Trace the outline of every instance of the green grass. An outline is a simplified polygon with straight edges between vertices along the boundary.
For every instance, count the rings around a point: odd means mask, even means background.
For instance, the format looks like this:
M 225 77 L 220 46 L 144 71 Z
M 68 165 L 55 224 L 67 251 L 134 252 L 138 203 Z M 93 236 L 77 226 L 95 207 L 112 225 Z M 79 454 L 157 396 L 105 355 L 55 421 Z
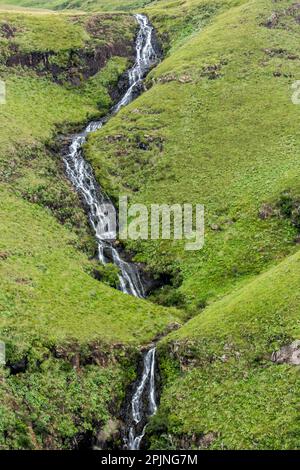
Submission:
M 81 9 L 87 11 L 104 11 L 125 10 L 129 10 L 141 7 L 151 2 L 151 0 L 114 0 L 113 2 L 108 0 L 85 0 L 81 1 L 75 0 L 51 0 L 47 1 L 35 0 L 0 0 L 0 5 L 12 5 L 18 7 L 22 7 L 59 10 L 65 9 L 68 10 L 77 10 Z
M 161 403 L 160 414 L 168 416 L 168 422 L 160 445 L 169 447 L 171 442 L 166 435 L 174 433 L 175 440 L 186 434 L 190 439 L 194 433 L 198 436 L 210 433 L 216 434 L 211 448 L 240 449 L 299 449 L 299 408 L 297 399 L 299 395 L 300 379 L 298 367 L 287 365 L 278 365 L 271 362 L 271 353 L 298 338 L 300 333 L 299 309 L 300 255 L 297 253 L 255 279 L 246 286 L 216 303 L 164 340 L 160 346 L 161 361 L 165 385 Z M 169 355 L 173 360 L 171 369 Z
M 79 374 L 68 362 L 56 359 L 48 359 L 43 362 L 42 367 L 38 370 L 31 370 L 25 373 L 6 377 L 1 374 L 2 390 L 4 398 L 0 410 L 1 421 L 0 430 L 0 450 L 47 449 L 69 449 L 81 444 L 85 436 L 94 435 L 109 421 L 110 415 L 108 410 L 111 405 L 111 401 L 115 399 L 115 408 L 118 408 L 120 400 L 123 396 L 123 390 L 124 372 L 121 367 L 111 364 L 105 368 L 98 365 L 90 365 L 82 368 Z
M 181 289 L 191 307 L 222 295 L 297 249 L 293 243 L 297 231 L 288 221 L 276 216 L 261 221 L 258 214 L 263 202 L 275 204 L 283 190 L 290 189 L 299 193 L 299 150 L 298 107 L 291 103 L 291 84 L 297 79 L 298 62 L 288 58 L 299 54 L 299 30 L 293 16 L 286 16 L 289 26 L 269 29 L 261 25 L 271 14 L 273 7 L 270 1 L 259 3 L 252 1 L 230 9 L 216 16 L 200 34 L 195 34 L 170 54 L 150 75 L 147 82 L 150 89 L 89 140 L 86 151 L 99 180 L 112 195 L 127 193 L 133 203 L 201 203 L 205 205 L 206 228 L 204 249 L 197 252 L 185 252 L 184 243 L 167 241 L 128 243 L 138 252 L 137 259 L 158 271 L 168 271 L 179 265 L 184 279 Z M 150 142 L 147 150 L 141 150 L 138 145 L 143 140 Z M 115 134 L 123 136 L 116 141 L 107 137 Z M 285 52 L 278 56 L 275 51 L 281 47 Z M 284 1 L 277 9 L 282 9 L 288 5 Z M 210 228 L 215 224 L 220 227 L 217 231 Z
M 147 91 L 89 139 L 84 152 L 92 164 L 98 181 L 113 198 L 126 193 L 133 203 L 200 203 L 205 205 L 206 230 L 203 251 L 185 252 L 183 242 L 162 241 L 128 242 L 127 246 L 153 273 L 176 273 L 173 286 L 154 295 L 157 302 L 183 307 L 193 319 L 158 344 L 163 387 L 159 412 L 146 430 L 152 448 L 275 449 L 299 449 L 299 372 L 294 366 L 271 363 L 271 353 L 299 337 L 299 303 L 300 257 L 295 240 L 299 233 L 295 223 L 299 201 L 299 107 L 291 103 L 291 84 L 299 78 L 299 26 L 287 0 L 275 3 L 270 0 L 163 0 L 147 3 L 126 1 L 89 3 L 91 9 L 141 10 L 143 6 L 156 27 L 167 57 L 147 77 Z M 126 386 L 134 377 L 135 348 L 150 341 L 182 313 L 126 296 L 97 281 L 89 274 L 94 265 L 89 258 L 94 246 L 77 197 L 62 176 L 62 171 L 53 157 L 53 134 L 98 113 L 105 112 L 111 104 L 108 88 L 126 67 L 126 59 L 113 57 L 100 73 L 75 87 L 65 79 L 58 85 L 49 74 L 37 76 L 38 71 L 0 67 L 8 89 L 8 104 L 0 109 L 3 122 L 0 138 L 3 183 L 1 212 L 4 223 L 0 249 L 1 279 L 2 332 L 11 362 L 28 357 L 28 371 L 1 382 L 7 398 L 1 411 L 9 429 L 8 438 L 0 443 L 5 448 L 70 447 L 75 437 L 89 430 L 96 420 L 101 428 L 108 424 L 110 396 L 120 404 Z M 13 41 L 20 51 L 53 51 L 60 65 L 74 43 L 79 50 L 124 38 L 129 27 L 131 38 L 135 27 L 125 14 L 102 16 L 103 33 L 92 38 L 86 27 L 89 15 L 43 13 L 1 13 L 0 20 L 16 24 L 14 39 L 2 39 L 2 65 Z M 105 367 L 86 366 L 95 351 L 103 351 Z M 62 2 L 19 2 L 14 5 L 59 8 Z M 273 11 L 278 12 L 278 22 L 272 29 L 264 26 Z M 258 215 L 264 203 L 271 207 L 271 216 L 263 219 Z M 85 1 L 65 3 L 66 8 L 87 8 Z M 283 192 L 291 194 L 293 211 L 285 207 Z M 74 404 L 67 392 L 67 383 L 73 384 Z M 47 396 L 52 397 L 50 410 L 46 410 Z M 67 351 L 58 359 L 52 351 Z M 79 357 L 79 371 L 72 368 Z M 61 399 L 66 394 L 66 413 Z M 100 397 L 95 393 L 100 382 Z
M 299 253 L 277 263 L 298 250 L 294 242 L 298 230 L 276 208 L 283 191 L 289 190 L 297 200 L 299 193 L 299 150 L 298 107 L 291 103 L 291 85 L 298 78 L 299 28 L 292 13 L 286 12 L 290 2 L 249 2 L 232 2 L 232 8 L 226 11 L 219 7 L 200 32 L 180 39 L 175 27 L 167 58 L 151 73 L 147 80 L 149 90 L 103 129 L 89 139 L 86 154 L 94 166 L 99 181 L 116 197 L 121 193 L 127 193 L 133 203 L 201 203 L 205 205 L 206 229 L 204 250 L 197 252 L 184 252 L 183 243 L 167 242 L 132 242 L 127 244 L 138 252 L 136 258 L 159 272 L 180 269 L 184 280 L 179 291 L 186 297 L 186 306 L 194 314 L 207 304 L 211 304 L 160 346 L 160 361 L 164 382 L 160 411 L 149 427 L 148 435 L 152 448 L 205 447 L 205 436 L 211 436 L 210 449 L 299 449 L 299 372 L 293 366 L 272 364 L 269 357 L 273 351 L 299 337 Z M 162 34 L 172 31 L 152 5 L 148 11 Z M 275 9 L 281 14 L 277 27 L 270 29 L 263 25 Z M 258 215 L 263 203 L 269 203 L 274 213 L 263 221 Z M 140 150 L 139 142 L 146 142 L 148 150 Z M 116 134 L 123 136 L 115 140 L 107 138 Z M 230 295 L 220 300 L 229 291 Z
M 8 369 L 1 368 L 1 395 L 5 397 L 0 408 L 1 422 L 0 449 L 74 448 L 83 438 L 95 436 L 119 410 L 127 384 L 135 378 L 135 353 L 140 346 L 149 342 L 177 317 L 174 312 L 123 294 L 96 280 L 91 274 L 98 264 L 92 258 L 95 253 L 95 244 L 78 196 L 64 175 L 59 143 L 55 141 L 56 135 L 69 133 L 75 128 L 82 128 L 87 120 L 107 112 L 112 103 L 111 92 L 130 61 L 132 43 L 136 28 L 135 21 L 126 15 L 95 17 L 89 15 L 71 16 L 46 14 L 0 12 L 1 47 L 0 64 L 1 79 L 6 82 L 7 100 L 0 108 L 0 150 L 1 202 L 0 273 L 1 279 L 0 302 L 0 339 L 6 343 L 6 359 L 9 366 L 26 360 L 27 371 L 11 376 Z M 119 57 L 112 49 L 112 56 L 97 74 L 74 85 L 69 79 L 69 57 L 75 53 L 80 59 L 82 51 L 103 47 L 105 51 L 121 45 L 123 57 Z M 63 68 L 65 76 L 58 84 L 52 74 L 37 67 L 23 66 L 11 67 L 5 66 L 7 58 L 14 55 L 16 50 L 27 58 L 36 52 L 43 54 L 51 51 L 53 60 Z M 4 25 L 9 25 L 14 34 L 6 38 Z M 93 29 L 88 28 L 92 21 Z

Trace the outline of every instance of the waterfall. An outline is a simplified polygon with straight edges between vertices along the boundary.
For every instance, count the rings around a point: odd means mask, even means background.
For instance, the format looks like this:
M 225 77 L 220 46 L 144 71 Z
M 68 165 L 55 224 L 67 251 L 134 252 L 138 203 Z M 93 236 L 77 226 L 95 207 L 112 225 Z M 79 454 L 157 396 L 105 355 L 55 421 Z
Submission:
M 125 439 L 125 445 L 128 450 L 139 450 L 141 442 L 144 436 L 146 428 L 146 419 L 155 414 L 157 410 L 155 384 L 155 357 L 156 349 L 152 348 L 144 354 L 143 365 L 143 370 L 141 378 L 138 382 L 131 401 L 131 416 L 130 418 L 131 424 L 129 428 L 128 435 Z
M 90 222 L 94 232 L 98 247 L 98 257 L 101 263 L 113 262 L 119 269 L 120 291 L 138 297 L 144 297 L 144 291 L 140 276 L 139 271 L 133 263 L 129 263 L 122 259 L 118 250 L 111 241 L 114 237 L 114 229 L 107 220 L 107 212 L 104 204 L 112 204 L 109 198 L 98 185 L 90 165 L 85 161 L 82 150 L 82 146 L 86 141 L 89 134 L 101 128 L 124 106 L 132 102 L 142 89 L 143 79 L 151 67 L 158 61 L 158 57 L 153 46 L 153 28 L 145 15 L 136 14 L 135 17 L 139 25 L 139 29 L 135 43 L 136 57 L 133 67 L 128 71 L 129 85 L 127 90 L 121 99 L 112 109 L 109 114 L 98 121 L 91 122 L 83 131 L 72 138 L 68 153 L 64 157 L 64 161 L 67 175 L 84 201 Z
M 82 148 L 89 134 L 101 128 L 124 106 L 128 105 L 143 89 L 143 79 L 151 67 L 158 61 L 158 57 L 153 46 L 153 28 L 145 15 L 136 14 L 135 17 L 139 25 L 139 29 L 136 40 L 136 57 L 134 65 L 128 72 L 129 85 L 127 90 L 118 103 L 111 109 L 110 113 L 98 121 L 90 122 L 84 130 L 72 138 L 68 153 L 64 157 L 66 173 L 76 189 L 83 198 L 91 225 L 94 232 L 98 247 L 98 258 L 101 263 L 113 262 L 119 269 L 120 291 L 138 297 L 144 297 L 144 291 L 139 272 L 137 268 L 133 263 L 129 263 L 122 259 L 118 250 L 111 241 L 114 237 L 114 231 L 115 227 L 111 226 L 108 220 L 105 205 L 112 204 L 109 198 L 98 185 L 90 165 L 84 158 Z M 155 413 L 157 408 L 155 393 L 155 347 L 144 354 L 143 367 L 143 374 L 132 398 L 132 420 L 126 445 L 128 449 L 138 450 L 145 432 L 147 418 Z

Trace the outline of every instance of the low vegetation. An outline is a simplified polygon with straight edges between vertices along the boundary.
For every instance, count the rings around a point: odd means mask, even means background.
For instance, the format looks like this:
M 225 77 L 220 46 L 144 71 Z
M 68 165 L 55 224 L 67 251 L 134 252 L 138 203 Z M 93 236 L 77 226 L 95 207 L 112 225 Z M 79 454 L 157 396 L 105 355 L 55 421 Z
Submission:
M 190 319 L 186 324 L 157 343 L 162 385 L 162 394 L 158 413 L 148 425 L 146 440 L 152 449 L 299 449 L 299 372 L 297 366 L 288 362 L 277 364 L 272 353 L 300 338 L 299 325 L 299 155 L 298 106 L 292 103 L 293 84 L 299 77 L 300 46 L 299 3 L 282 0 L 184 0 L 67 2 L 14 1 L 0 14 L 1 74 L 7 85 L 7 104 L 1 108 L 1 221 L 0 271 L 3 284 L 1 291 L 1 337 L 7 344 L 8 364 L 0 384 L 6 397 L 1 409 L 3 427 L 2 448 L 75 448 L 95 442 L 96 432 L 117 415 L 126 385 L 135 377 L 136 349 L 161 335 L 171 323 Z M 189 203 L 205 205 L 205 245 L 201 251 L 187 252 L 182 241 L 126 241 L 126 246 L 156 279 L 169 283 L 150 295 L 153 302 L 131 298 L 109 287 L 115 285 L 117 272 L 112 266 L 104 268 L 93 261 L 94 243 L 78 198 L 65 179 L 57 150 L 67 143 L 53 136 L 66 135 L 95 115 L 106 113 L 118 91 L 116 83 L 132 59 L 132 44 L 136 26 L 128 11 L 146 11 L 156 28 L 165 57 L 146 79 L 146 92 L 89 138 L 84 150 L 101 185 L 116 202 L 120 193 L 128 195 L 130 203 Z M 62 13 L 17 11 L 20 6 L 67 10 Z M 106 58 L 98 71 L 92 67 L 96 50 Z
M 113 101 L 113 96 L 121 91 L 116 86 L 119 78 L 132 60 L 132 47 L 136 26 L 134 20 L 127 15 L 107 16 L 59 16 L 52 14 L 41 15 L 0 12 L 1 78 L 6 84 L 6 105 L 1 105 L 0 114 L 1 231 L 0 252 L 1 287 L 0 296 L 1 320 L 1 339 L 6 345 L 7 368 L 1 372 L 1 395 L 6 398 L 1 404 L 0 448 L 74 448 L 92 444 L 98 432 L 113 414 L 117 415 L 127 383 L 134 378 L 134 359 L 124 366 L 127 357 L 135 357 L 138 346 L 148 342 L 174 320 L 174 314 L 150 303 L 125 296 L 108 285 L 116 286 L 116 273 L 108 267 L 104 270 L 94 259 L 96 247 L 78 196 L 65 177 L 61 154 L 68 141 L 58 138 L 82 127 L 87 120 L 107 112 Z M 92 71 L 88 59 L 98 53 L 101 67 Z M 62 72 L 64 76 L 56 77 L 49 62 Z M 79 81 L 73 79 L 82 73 Z M 76 57 L 83 60 L 76 64 Z
M 165 384 L 159 413 L 149 428 L 153 448 L 176 448 L 180 443 L 189 448 L 207 446 L 214 449 L 299 449 L 299 410 L 297 402 L 300 390 L 299 370 L 296 366 L 288 363 L 279 364 L 272 362 L 272 353 L 289 344 L 300 335 L 299 324 L 299 302 L 300 256 L 296 253 L 243 287 L 211 306 L 161 343 L 160 348 L 162 374 Z M 163 422 L 164 426 L 160 433 L 156 432 L 157 424 Z

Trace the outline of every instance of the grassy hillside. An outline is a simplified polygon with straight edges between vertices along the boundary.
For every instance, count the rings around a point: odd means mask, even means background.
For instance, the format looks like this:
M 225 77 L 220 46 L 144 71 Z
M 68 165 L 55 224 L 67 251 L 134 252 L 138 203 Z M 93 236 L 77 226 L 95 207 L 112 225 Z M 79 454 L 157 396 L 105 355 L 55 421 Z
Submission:
M 173 47 L 168 56 L 148 78 L 148 91 L 104 128 L 90 138 L 86 153 L 93 165 L 99 180 L 112 194 L 128 193 L 132 202 L 151 203 L 201 203 L 205 205 L 206 229 L 204 250 L 196 252 L 186 252 L 182 242 L 142 242 L 131 244 L 139 253 L 137 258 L 158 271 L 172 271 L 180 267 L 183 276 L 182 293 L 191 307 L 200 306 L 253 276 L 297 249 L 294 243 L 298 230 L 275 209 L 284 192 L 291 192 L 293 199 L 298 197 L 299 148 L 298 109 L 291 101 L 291 84 L 297 79 L 300 31 L 295 18 L 295 12 L 287 9 L 289 2 L 282 2 L 275 7 L 279 12 L 278 26 L 270 28 L 265 25 L 274 9 L 273 2 L 236 2 L 227 2 L 211 19 L 201 33 L 194 33 L 178 47 Z M 272 207 L 268 216 L 259 215 L 266 204 Z M 155 18 L 155 6 L 148 11 Z M 202 7 L 210 6 L 211 2 L 201 2 Z M 109 137 L 119 135 L 118 141 Z
M 8 1 L 22 7 L 104 10 L 145 10 L 155 26 L 165 54 L 164 60 L 148 75 L 146 92 L 88 140 L 84 153 L 93 166 L 98 181 L 117 202 L 119 194 L 128 194 L 131 203 L 196 203 L 205 204 L 205 247 L 200 251 L 184 251 L 184 242 L 162 241 L 127 241 L 127 248 L 155 274 L 171 277 L 171 283 L 151 296 L 157 304 L 180 306 L 191 320 L 159 343 L 159 360 L 163 384 L 160 410 L 147 429 L 148 444 L 154 449 L 208 448 L 217 449 L 299 449 L 299 370 L 293 365 L 272 363 L 271 353 L 299 338 L 299 250 L 300 211 L 298 106 L 292 104 L 292 83 L 299 78 L 300 45 L 299 6 L 286 0 L 220 0 L 77 2 Z M 135 377 L 136 348 L 154 338 L 182 315 L 180 311 L 127 297 L 92 277 L 94 244 L 77 196 L 65 179 L 53 137 L 108 109 L 119 77 L 131 60 L 135 24 L 127 14 L 70 13 L 0 13 L 1 77 L 7 84 L 7 105 L 0 107 L 1 189 L 2 234 L 0 247 L 1 293 L 1 337 L 7 344 L 9 370 L 4 370 L 0 383 L 6 398 L 0 410 L 3 448 L 69 448 L 84 446 L 104 426 L 114 427 L 109 420 L 117 414 L 127 384 Z M 100 48 L 105 60 L 96 74 L 91 73 L 89 53 Z M 121 445 L 116 436 L 114 445 Z
M 172 448 L 182 444 L 188 447 L 208 447 L 216 449 L 299 449 L 299 435 L 300 431 L 298 398 L 300 391 L 299 369 L 295 365 L 277 364 L 271 361 L 271 353 L 299 338 L 299 312 L 300 256 L 298 252 L 241 289 L 217 302 L 162 342 L 160 346 L 161 363 L 165 384 L 159 413 L 148 430 L 153 432 L 152 439 L 153 448 L 161 447 Z
M 161 17 L 158 3 L 147 8 L 162 37 L 167 33 L 168 56 L 150 75 L 147 81 L 149 91 L 89 140 L 86 151 L 99 179 L 112 194 L 127 193 L 133 203 L 204 203 L 206 212 L 205 248 L 198 252 L 185 252 L 182 242 L 149 242 L 129 243 L 138 253 L 137 258 L 159 272 L 173 272 L 180 269 L 183 280 L 181 287 L 181 302 L 197 317 L 162 343 L 160 359 L 164 383 L 160 412 L 147 429 L 152 448 L 283 449 L 299 449 L 299 371 L 292 364 L 275 365 L 270 361 L 271 353 L 299 337 L 298 319 L 299 253 L 281 262 L 287 255 L 298 251 L 299 153 L 298 107 L 291 102 L 291 86 L 299 74 L 299 41 L 298 8 L 285 1 L 275 4 L 270 1 L 225 2 L 212 12 L 212 2 L 199 2 L 208 14 L 201 31 L 186 35 L 184 28 L 173 26 L 169 16 Z M 170 303 L 170 289 L 159 294 L 158 301 Z M 229 292 L 229 296 L 215 302 Z
M 40 0 L 0 0 L 0 5 L 6 6 L 7 4 L 19 7 L 37 8 L 46 9 L 60 10 L 64 9 L 69 10 L 74 10 L 81 9 L 85 11 L 93 10 L 102 11 L 125 10 L 129 10 L 133 8 L 138 8 L 142 7 L 146 4 L 151 2 L 151 0 L 115 0 L 113 1 L 105 0 L 48 0 L 44 1 Z
M 7 368 L 1 371 L 1 394 L 5 397 L 0 410 L 1 420 L 0 448 L 48 448 L 75 447 L 97 433 L 111 417 L 112 409 L 116 415 L 127 384 L 134 376 L 135 355 L 137 347 L 150 341 L 175 319 L 174 314 L 150 303 L 126 296 L 94 278 L 93 273 L 98 264 L 94 261 L 95 245 L 78 197 L 65 177 L 58 143 L 54 138 L 60 133 L 68 134 L 74 126 L 81 128 L 88 119 L 106 112 L 112 103 L 111 95 L 119 78 L 132 59 L 132 43 L 136 28 L 133 18 L 122 15 L 110 17 L 40 15 L 0 12 L 1 78 L 6 83 L 7 103 L 0 106 L 0 143 L 1 207 L 0 268 L 1 274 L 0 309 L 1 340 L 6 343 Z M 99 70 L 92 70 L 90 64 L 97 51 Z

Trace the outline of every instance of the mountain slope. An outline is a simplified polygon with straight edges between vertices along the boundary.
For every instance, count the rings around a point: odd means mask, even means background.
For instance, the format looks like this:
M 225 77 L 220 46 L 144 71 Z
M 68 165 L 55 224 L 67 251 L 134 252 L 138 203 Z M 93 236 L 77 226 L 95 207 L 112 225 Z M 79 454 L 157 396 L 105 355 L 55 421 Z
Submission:
M 119 90 L 117 84 L 119 78 L 132 60 L 133 42 L 136 26 L 132 17 L 121 15 L 112 18 L 86 15 L 70 16 L 47 14 L 0 12 L 1 76 L 6 85 L 6 103 L 0 105 L 0 161 L 1 225 L 0 248 L 0 338 L 6 346 L 6 367 L 0 370 L 1 405 L 0 449 L 54 448 L 73 448 L 91 446 L 101 428 L 119 413 L 127 384 L 135 378 L 136 356 L 141 345 L 149 342 L 175 320 L 177 315 L 149 302 L 126 296 L 111 287 L 115 282 L 115 273 L 103 269 L 95 259 L 96 247 L 79 198 L 65 177 L 62 162 L 62 151 L 67 142 L 58 138 L 59 133 L 66 135 L 84 126 L 87 120 L 107 112 Z
M 283 193 L 291 193 L 291 198 L 297 200 L 299 192 L 298 174 L 299 170 L 299 132 L 297 124 L 299 109 L 292 102 L 291 84 L 297 78 L 300 34 L 294 11 L 286 9 L 290 2 L 282 2 L 275 8 L 280 11 L 278 27 L 268 28 L 266 24 L 274 8 L 273 3 L 249 1 L 213 16 L 203 31 L 185 39 L 179 47 L 173 47 L 164 61 L 153 72 L 148 79 L 149 90 L 103 129 L 90 138 L 86 151 L 100 181 L 111 194 L 127 193 L 132 203 L 197 203 L 205 205 L 205 245 L 202 251 L 185 252 L 183 242 L 149 241 L 128 244 L 139 253 L 137 258 L 159 272 L 170 272 L 180 268 L 183 279 L 181 291 L 186 297 L 187 306 L 193 309 L 228 291 L 236 284 L 244 281 L 295 250 L 296 228 L 277 210 Z M 268 215 L 263 214 L 265 206 L 271 206 Z M 148 10 L 156 20 L 154 6 Z
M 300 255 L 299 251 L 245 286 L 216 303 L 164 340 L 160 346 L 161 365 L 165 384 L 159 414 L 152 422 L 152 448 L 178 446 L 182 442 L 189 448 L 195 446 L 223 449 L 299 449 L 299 412 L 298 399 L 300 391 L 299 368 L 285 360 L 280 364 L 272 361 L 272 353 L 300 338 L 299 317 Z
M 183 281 L 179 291 L 185 296 L 185 306 L 195 318 L 165 340 L 160 348 L 160 363 L 164 384 L 160 411 L 148 427 L 148 438 L 152 448 L 299 449 L 299 372 L 295 365 L 272 363 L 271 353 L 299 339 L 298 316 L 299 267 L 297 214 L 299 209 L 299 151 L 298 108 L 292 101 L 292 85 L 299 75 L 299 5 L 286 2 L 232 2 L 230 9 L 215 12 L 200 32 L 178 39 L 177 32 L 172 40 L 172 27 L 168 24 L 170 44 L 167 57 L 150 75 L 147 81 L 149 90 L 105 128 L 90 138 L 86 151 L 100 181 L 112 194 L 127 193 L 133 203 L 204 203 L 206 213 L 205 246 L 201 252 L 186 252 L 181 242 L 131 242 L 127 245 L 138 251 L 137 258 L 159 272 L 171 272 L 180 269 Z M 162 37 L 166 32 L 166 23 L 159 13 L 158 4 L 147 8 Z M 169 291 L 164 300 L 170 303 Z M 157 301 L 164 301 L 162 292 Z M 200 2 L 208 7 L 212 2 Z M 281 262 L 287 255 L 298 252 Z
M 172 283 L 151 295 L 158 304 L 181 306 L 191 321 L 159 343 L 159 362 L 163 384 L 160 410 L 147 427 L 147 441 L 152 448 L 299 449 L 299 371 L 295 365 L 273 363 L 271 354 L 299 339 L 299 215 L 300 211 L 298 106 L 292 103 L 292 85 L 299 75 L 300 46 L 299 5 L 286 0 L 198 0 L 174 1 L 163 0 L 144 4 L 164 49 L 165 59 L 147 77 L 147 91 L 89 139 L 84 151 L 101 185 L 117 202 L 119 194 L 128 194 L 131 203 L 204 203 L 206 223 L 205 246 L 201 251 L 185 252 L 183 241 L 127 241 L 127 248 L 154 273 Z M 90 14 L 27 15 L 2 14 L 1 44 L 5 46 L 0 68 L 9 86 L 8 105 L 0 110 L 9 132 L 0 133 L 2 156 L 2 214 L 5 221 L 0 252 L 0 266 L 3 274 L 1 338 L 7 341 L 9 366 L 0 383 L 6 398 L 1 409 L 3 427 L 1 448 L 71 448 L 90 445 L 98 429 L 102 429 L 118 414 L 125 388 L 135 377 L 136 349 L 168 329 L 183 313 L 124 296 L 93 278 L 93 243 L 78 198 L 70 188 L 54 156 L 58 144 L 53 142 L 53 132 L 69 133 L 68 123 L 81 123 L 99 111 L 106 112 L 112 102 L 111 89 L 127 66 L 135 27 L 128 15 L 96 15 L 89 29 Z M 111 43 L 122 42 L 122 58 L 115 47 L 104 67 L 93 77 L 82 77 L 82 50 L 104 44 L 110 48 Z M 7 56 L 14 56 L 11 40 L 23 54 L 52 51 L 60 73 L 19 64 L 3 66 Z M 90 2 L 91 9 L 142 9 L 142 3 Z M 86 8 L 87 2 L 24 2 L 15 5 Z M 70 73 L 65 53 L 75 48 L 78 52 L 75 70 Z M 120 446 L 119 436 L 114 436 L 108 445 Z

